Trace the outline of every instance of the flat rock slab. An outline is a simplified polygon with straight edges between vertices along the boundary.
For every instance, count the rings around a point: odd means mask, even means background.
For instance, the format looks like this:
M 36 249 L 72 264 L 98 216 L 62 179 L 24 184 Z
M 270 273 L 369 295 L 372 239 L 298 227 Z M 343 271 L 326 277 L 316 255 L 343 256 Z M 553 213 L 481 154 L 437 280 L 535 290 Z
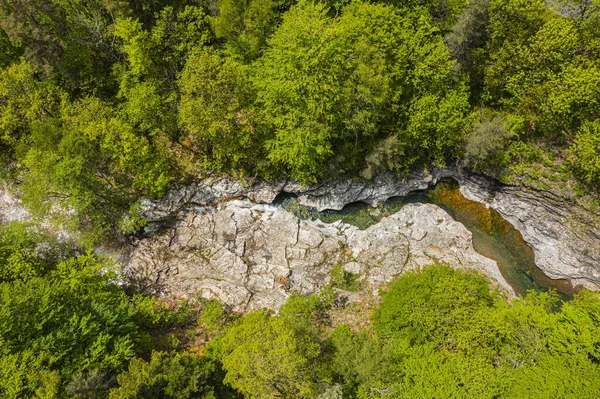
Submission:
M 210 206 L 229 198 L 242 198 L 269 205 L 279 194 L 294 195 L 298 204 L 320 211 L 327 209 L 339 210 L 348 204 L 359 201 L 374 205 L 393 197 L 404 196 L 413 191 L 427 189 L 443 178 L 450 177 L 458 181 L 464 196 L 496 210 L 522 234 L 523 238 L 534 251 L 536 265 L 550 278 L 571 280 L 572 284 L 596 290 L 600 287 L 600 215 L 547 192 L 505 185 L 491 178 L 459 167 L 439 168 L 432 167 L 430 171 L 418 170 L 405 178 L 389 172 L 384 172 L 370 180 L 351 179 L 325 182 L 309 187 L 303 187 L 296 183 L 283 181 L 247 181 L 240 183 L 223 176 L 208 178 L 188 186 L 171 191 L 164 199 L 144 202 L 145 215 L 153 226 L 152 221 L 160 221 L 176 214 L 186 214 L 191 206 Z M 429 248 L 428 253 L 433 254 L 436 250 Z
M 178 225 L 165 233 L 147 238 L 139 242 L 130 255 L 126 270 L 133 280 L 148 288 L 169 296 L 216 298 L 240 312 L 258 308 L 268 308 L 277 311 L 292 293 L 312 294 L 331 282 L 333 268 L 337 265 L 360 276 L 364 288 L 375 291 L 407 270 L 413 270 L 440 261 L 455 267 L 479 270 L 502 290 L 512 295 L 512 289 L 502 276 L 495 261 L 482 256 L 473 249 L 471 233 L 461 224 L 455 221 L 441 208 L 430 204 L 409 204 L 397 213 L 364 230 L 339 222 L 328 224 L 300 219 L 290 212 L 273 208 L 255 207 L 234 201 L 215 209 L 206 208 L 190 211 Z

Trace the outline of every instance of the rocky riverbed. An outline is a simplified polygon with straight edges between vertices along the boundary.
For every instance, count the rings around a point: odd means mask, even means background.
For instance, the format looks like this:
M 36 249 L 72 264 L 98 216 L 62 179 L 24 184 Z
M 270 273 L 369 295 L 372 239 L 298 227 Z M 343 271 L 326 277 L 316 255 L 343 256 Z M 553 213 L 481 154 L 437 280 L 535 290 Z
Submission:
M 545 191 L 537 191 L 521 187 L 507 186 L 499 184 L 491 179 L 481 176 L 450 171 L 445 173 L 455 178 L 461 184 L 461 191 L 466 198 L 482 203 L 496 210 L 521 233 L 524 239 L 534 251 L 536 265 L 550 278 L 571 280 L 573 285 L 579 285 L 596 290 L 600 285 L 600 216 L 564 199 Z
M 295 213 L 275 206 L 282 197 L 293 197 L 295 206 L 302 210 L 340 209 L 349 204 L 362 202 L 375 206 L 393 197 L 402 197 L 419 190 L 424 190 L 449 177 L 457 181 L 463 196 L 495 210 L 518 230 L 533 252 L 536 265 L 551 279 L 563 279 L 591 289 L 600 288 L 600 236 L 598 215 L 549 193 L 501 184 L 493 179 L 457 168 L 448 168 L 416 172 L 406 179 L 390 174 L 383 174 L 370 181 L 351 180 L 325 183 L 306 188 L 291 182 L 234 181 L 226 177 L 215 176 L 171 191 L 161 200 L 144 202 L 145 216 L 150 221 L 142 237 L 119 255 L 131 277 L 140 286 L 179 296 L 199 295 L 218 298 L 239 310 L 260 307 L 278 308 L 292 292 L 311 293 L 328 283 L 336 266 L 358 275 L 365 288 L 373 291 L 402 272 L 439 260 L 455 266 L 480 270 L 510 296 L 514 292 L 494 262 L 473 250 L 471 233 L 439 207 L 431 204 L 410 204 L 365 230 L 340 222 L 330 224 L 298 218 Z M 0 199 L 0 209 L 3 221 L 27 218 L 27 213 L 4 187 Z
M 293 291 L 309 295 L 330 282 L 334 268 L 354 274 L 365 290 L 375 290 L 407 270 L 413 270 L 439 261 L 458 268 L 479 270 L 508 295 L 514 295 L 511 286 L 506 282 L 494 261 L 479 254 L 473 249 L 471 233 L 439 207 L 431 204 L 410 204 L 365 230 L 340 222 L 326 224 L 319 221 L 303 220 L 283 209 L 255 206 L 248 201 L 233 201 L 212 209 L 193 210 L 176 226 L 164 233 L 142 240 L 130 255 L 128 271 L 140 286 L 180 297 L 200 296 L 219 299 L 236 310 L 243 311 L 255 308 L 270 308 L 277 311 Z
M 427 189 L 442 179 L 450 177 L 460 183 L 460 190 L 467 199 L 479 202 L 495 210 L 521 233 L 525 241 L 533 250 L 536 265 L 550 278 L 570 280 L 574 284 L 593 289 L 600 287 L 600 242 L 599 215 L 547 192 L 531 190 L 527 188 L 504 185 L 491 178 L 458 168 L 434 169 L 430 171 L 418 171 L 405 179 L 389 173 L 384 173 L 369 181 L 349 180 L 322 184 L 302 189 L 298 184 L 286 182 L 251 182 L 246 184 L 216 177 L 171 192 L 161 201 L 146 203 L 146 215 L 158 225 L 176 214 L 184 214 L 192 206 L 207 206 L 228 198 L 244 198 L 257 203 L 270 203 L 283 193 L 295 195 L 298 205 L 317 210 L 338 209 L 355 202 L 364 202 L 374 206 L 390 198 L 404 196 L 414 191 Z

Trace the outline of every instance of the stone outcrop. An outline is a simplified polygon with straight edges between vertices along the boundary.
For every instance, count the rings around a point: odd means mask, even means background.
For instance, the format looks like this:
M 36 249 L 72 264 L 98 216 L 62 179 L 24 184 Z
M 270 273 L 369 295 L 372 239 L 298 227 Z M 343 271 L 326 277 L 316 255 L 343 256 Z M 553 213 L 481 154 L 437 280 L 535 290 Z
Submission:
M 174 296 L 200 296 L 208 298 L 217 298 L 239 311 L 260 308 L 279 309 L 293 291 L 309 295 L 330 282 L 333 268 L 337 265 L 354 274 L 359 274 L 364 288 L 375 290 L 405 271 L 419 268 L 439 260 L 456 267 L 477 269 L 486 275 L 505 292 L 511 294 L 512 290 L 500 273 L 495 262 L 476 253 L 472 246 L 471 233 L 439 207 L 428 204 L 410 204 L 395 214 L 364 230 L 339 222 L 328 224 L 300 219 L 290 212 L 270 207 L 257 207 L 248 202 L 234 201 L 213 209 L 193 210 L 175 227 L 163 234 L 142 240 L 130 254 L 128 271 L 134 281 L 143 286 Z
M 504 185 L 491 178 L 454 167 L 445 169 L 433 169 L 429 172 L 420 170 L 405 179 L 390 173 L 384 173 L 369 181 L 353 180 L 324 183 L 306 188 L 287 182 L 255 182 L 237 183 L 215 177 L 181 190 L 174 190 L 164 200 L 146 203 L 150 220 L 161 220 L 167 216 L 178 213 L 185 215 L 190 206 L 204 206 L 216 203 L 226 198 L 245 198 L 255 202 L 269 204 L 281 193 L 295 194 L 297 204 L 320 211 L 327 209 L 339 210 L 345 205 L 359 201 L 374 205 L 393 197 L 403 197 L 412 191 L 426 189 L 447 176 L 459 181 L 463 195 L 468 199 L 480 202 L 496 210 L 520 231 L 524 239 L 533 249 L 537 266 L 551 278 L 572 280 L 574 284 L 596 289 L 600 286 L 600 216 L 547 192 L 531 190 L 527 188 Z
M 384 173 L 369 181 L 353 180 L 324 183 L 306 188 L 294 183 L 283 181 L 268 182 L 257 180 L 239 182 L 223 176 L 214 176 L 169 192 L 165 197 L 157 201 L 144 201 L 144 214 L 150 222 L 145 235 L 156 241 L 156 235 L 166 227 L 175 226 L 192 210 L 215 205 L 233 199 L 244 199 L 267 208 L 282 193 L 296 196 L 295 203 L 315 210 L 340 209 L 347 204 L 360 201 L 373 205 L 393 197 L 404 196 L 412 191 L 426 189 L 447 176 L 460 182 L 461 191 L 466 198 L 482 203 L 498 211 L 503 217 L 520 231 L 524 239 L 533 249 L 537 266 L 550 278 L 571 280 L 575 284 L 598 290 L 600 283 L 600 216 L 590 211 L 547 192 L 500 184 L 496 180 L 458 168 L 448 168 L 414 172 L 407 180 L 390 173 Z M 20 206 L 20 200 L 3 184 L 0 188 L 0 223 L 27 219 L 30 214 Z
M 141 202 L 144 209 L 144 216 L 151 222 L 161 222 L 183 212 L 184 214 L 192 207 L 212 206 L 225 201 L 244 198 L 256 203 L 270 204 L 283 189 L 286 185 L 292 186 L 284 181 L 273 181 L 269 182 L 261 180 L 237 181 L 226 175 L 214 175 L 182 187 L 171 190 L 162 198 L 158 200 L 145 200 Z
M 480 202 L 496 210 L 521 233 L 524 239 L 534 250 L 536 265 L 550 278 L 571 280 L 574 285 L 580 285 L 596 290 L 600 285 L 600 216 L 575 204 L 568 202 L 564 199 L 544 191 L 536 191 L 522 187 L 506 186 L 486 177 L 472 174 L 460 174 L 454 171 L 444 172 L 458 181 L 463 195 L 468 199 Z
M 355 202 L 363 202 L 375 205 L 392 197 L 404 196 L 413 191 L 426 189 L 436 180 L 433 175 L 425 171 L 417 171 L 404 180 L 393 173 L 383 173 L 368 181 L 362 180 L 347 180 L 335 182 L 328 182 L 308 187 L 303 187 L 297 183 L 286 181 L 274 181 L 268 182 L 261 180 L 236 181 L 226 176 L 213 176 L 180 188 L 169 191 L 162 199 L 153 201 L 147 200 L 143 202 L 144 215 L 148 220 L 160 222 L 178 213 L 185 212 L 192 207 L 211 206 L 227 200 L 245 198 L 255 203 L 270 204 L 282 193 L 297 195 L 299 205 L 319 211 L 327 209 L 340 210 L 346 205 Z
M 496 210 L 521 233 L 524 239 L 534 251 L 536 265 L 550 278 L 571 280 L 574 285 L 581 285 L 594 290 L 600 288 L 600 216 L 549 192 L 533 190 L 529 188 L 505 185 L 489 177 L 458 168 L 433 169 L 431 173 L 423 172 L 416 173 L 405 180 L 386 173 L 372 182 L 363 183 L 363 190 L 355 190 L 359 182 L 345 183 L 353 189 L 345 190 L 343 184 L 332 185 L 330 191 L 320 188 L 299 193 L 298 203 L 322 209 L 330 208 L 337 209 L 342 202 L 359 200 L 374 205 L 379 202 L 395 196 L 403 196 L 414 188 L 421 189 L 437 183 L 440 179 L 450 177 L 459 182 L 461 193 L 468 199 L 479 202 Z M 330 200 L 334 207 L 326 206 Z
M 435 182 L 435 176 L 426 171 L 422 170 L 412 174 L 405 179 L 390 172 L 380 174 L 371 180 L 348 180 L 339 182 L 323 184 L 305 189 L 293 187 L 283 186 L 283 190 L 298 195 L 298 204 L 320 211 L 328 209 L 339 210 L 348 204 L 356 202 L 363 202 L 374 206 L 381 202 L 393 197 L 403 197 L 412 192 L 426 189 Z

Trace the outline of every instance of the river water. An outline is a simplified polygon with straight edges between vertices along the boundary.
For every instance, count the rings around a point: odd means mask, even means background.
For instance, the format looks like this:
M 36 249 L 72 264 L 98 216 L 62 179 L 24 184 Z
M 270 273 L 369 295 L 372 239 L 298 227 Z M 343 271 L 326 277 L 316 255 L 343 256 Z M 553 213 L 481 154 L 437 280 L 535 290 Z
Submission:
M 524 240 L 521 234 L 495 210 L 487 208 L 482 204 L 465 198 L 460 191 L 458 183 L 452 179 L 444 179 L 431 189 L 415 192 L 404 198 L 393 198 L 374 208 L 364 203 L 353 203 L 336 212 L 330 210 L 311 214 L 312 217 L 328 223 L 340 220 L 364 229 L 378 222 L 384 217 L 395 213 L 408 203 L 431 203 L 439 206 L 445 210 L 456 220 L 464 225 L 473 235 L 473 245 L 475 250 L 481 254 L 496 261 L 505 279 L 519 295 L 524 295 L 528 290 L 545 291 L 555 289 L 563 299 L 571 299 L 576 290 L 568 280 L 555 280 L 548 277 L 536 266 L 533 250 Z

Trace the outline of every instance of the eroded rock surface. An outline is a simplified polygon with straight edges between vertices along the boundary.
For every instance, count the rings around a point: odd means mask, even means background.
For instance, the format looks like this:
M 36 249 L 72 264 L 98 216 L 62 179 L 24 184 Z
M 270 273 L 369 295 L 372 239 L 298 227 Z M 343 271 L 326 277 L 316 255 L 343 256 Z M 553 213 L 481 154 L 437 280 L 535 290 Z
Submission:
M 550 278 L 571 280 L 575 284 L 598 290 L 600 285 L 600 216 L 547 192 L 503 185 L 493 179 L 458 168 L 448 168 L 416 172 L 406 179 L 390 173 L 383 173 L 371 181 L 351 180 L 336 182 L 325 182 L 312 187 L 304 188 L 295 183 L 283 181 L 267 182 L 259 180 L 239 182 L 223 176 L 215 176 L 169 192 L 162 200 L 144 202 L 145 216 L 150 220 L 146 233 L 150 240 L 156 241 L 162 236 L 156 234 L 166 226 L 174 226 L 194 208 L 210 206 L 235 198 L 248 200 L 266 207 L 282 193 L 296 195 L 297 204 L 318 210 L 339 209 L 350 203 L 360 201 L 375 205 L 392 197 L 404 196 L 412 191 L 426 189 L 445 177 L 452 177 L 460 183 L 462 193 L 468 199 L 477 201 L 496 210 L 521 233 L 524 239 L 533 249 L 537 266 Z M 3 185 L 0 188 L 0 223 L 27 219 L 30 215 L 21 206 L 18 198 Z
M 428 204 L 410 204 L 395 214 L 364 230 L 339 222 L 330 224 L 301 220 L 288 211 L 271 208 L 255 208 L 251 204 L 238 201 L 216 210 L 194 210 L 176 227 L 164 234 L 142 240 L 130 256 L 128 271 L 135 280 L 173 296 L 199 296 L 219 299 L 237 310 L 244 311 L 255 308 L 269 308 L 277 310 L 293 292 L 311 294 L 330 282 L 332 269 L 338 264 L 351 273 L 359 273 L 366 289 L 375 289 L 407 270 L 416 269 L 439 260 L 456 267 L 472 268 L 481 271 L 506 292 L 513 292 L 500 273 L 495 262 L 476 253 L 472 246 L 471 233 L 439 207 Z
M 334 182 L 326 182 L 310 187 L 303 187 L 298 183 L 286 181 L 273 181 L 269 182 L 261 180 L 240 182 L 225 176 L 214 176 L 186 186 L 169 191 L 165 197 L 155 201 L 146 200 L 143 204 L 145 209 L 144 216 L 151 221 L 160 221 L 181 212 L 185 212 L 191 207 L 197 206 L 201 207 L 214 205 L 227 200 L 245 198 L 255 203 L 270 204 L 283 192 L 298 196 L 298 204 L 307 207 L 320 211 L 327 209 L 340 210 L 347 204 L 359 201 L 375 205 L 392 197 L 404 196 L 415 190 L 423 190 L 429 187 L 434 181 L 436 177 L 425 171 L 417 171 L 405 179 L 390 172 L 381 174 L 370 180 L 355 180 L 351 179 Z
M 426 189 L 446 177 L 451 177 L 459 182 L 463 195 L 468 199 L 480 202 L 498 211 L 503 217 L 520 231 L 524 239 L 533 249 L 537 266 L 550 278 L 571 280 L 575 285 L 583 285 L 592 289 L 600 289 L 600 216 L 547 192 L 530 190 L 526 188 L 503 185 L 491 178 L 453 167 L 445 169 L 433 169 L 429 172 L 423 171 L 414 172 L 407 180 L 391 173 L 384 173 L 369 181 L 351 180 L 324 183 L 306 188 L 287 182 L 258 182 L 235 183 L 227 179 L 212 178 L 192 186 L 173 191 L 163 200 L 147 203 L 147 216 L 152 220 L 160 220 L 168 215 L 185 214 L 190 205 L 203 206 L 214 204 L 226 198 L 246 198 L 258 203 L 270 203 L 282 192 L 297 195 L 297 204 L 319 210 L 340 209 L 345 205 L 359 201 L 374 205 L 393 197 L 403 197 L 412 191 Z
M 461 193 L 468 199 L 480 202 L 496 210 L 521 233 L 524 239 L 534 250 L 536 265 L 550 278 L 572 280 L 573 284 L 595 289 L 600 288 L 600 217 L 592 212 L 548 192 L 529 190 L 525 188 L 502 185 L 485 176 L 453 172 L 444 172 L 459 181 Z

